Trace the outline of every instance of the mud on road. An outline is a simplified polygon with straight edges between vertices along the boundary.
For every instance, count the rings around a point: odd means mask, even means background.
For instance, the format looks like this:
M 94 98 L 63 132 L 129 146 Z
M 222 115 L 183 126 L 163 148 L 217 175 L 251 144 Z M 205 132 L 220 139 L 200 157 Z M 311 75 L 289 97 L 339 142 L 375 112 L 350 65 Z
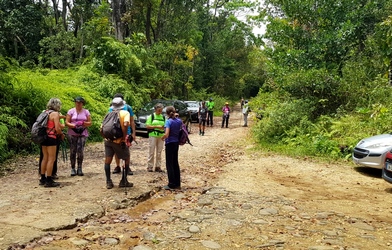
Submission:
M 103 143 L 89 145 L 86 152 L 83 177 L 69 177 L 69 163 L 61 163 L 59 171 L 61 188 L 49 190 L 38 186 L 35 158 L 26 158 L 13 164 L 19 166 L 15 172 L 1 179 L 0 216 L 0 249 L 203 249 L 312 249 L 316 250 L 337 249 L 391 249 L 392 217 L 391 186 L 380 178 L 381 171 L 354 167 L 351 162 L 322 162 L 311 159 L 291 158 L 257 150 L 250 136 L 250 128 L 242 127 L 241 115 L 237 106 L 231 116 L 228 130 L 220 127 L 220 118 L 216 116 L 214 127 L 207 127 L 204 136 L 198 136 L 196 123 L 192 125 L 193 132 L 190 136 L 193 146 L 186 145 L 180 148 L 180 163 L 183 184 L 181 191 L 168 191 L 160 189 L 167 181 L 166 173 L 150 173 L 146 171 L 147 151 L 148 140 L 139 137 L 138 144 L 131 147 L 131 167 L 135 175 L 128 178 L 135 186 L 127 190 L 117 188 L 106 190 L 103 166 Z M 120 176 L 114 176 L 114 184 L 120 180 Z

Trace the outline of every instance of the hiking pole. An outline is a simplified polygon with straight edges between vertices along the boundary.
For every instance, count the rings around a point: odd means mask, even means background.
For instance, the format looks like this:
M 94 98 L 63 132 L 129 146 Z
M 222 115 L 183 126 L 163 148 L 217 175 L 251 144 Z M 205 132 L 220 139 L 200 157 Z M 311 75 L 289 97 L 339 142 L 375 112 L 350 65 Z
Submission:
M 125 179 L 123 179 L 127 177 L 125 162 L 125 160 L 120 160 L 122 164 L 120 164 L 122 167 L 122 178 L 124 181 L 124 194 L 127 195 L 127 186 L 125 182 Z
M 66 142 L 65 141 L 61 141 L 60 145 L 62 153 L 63 162 L 66 162 L 67 160 Z

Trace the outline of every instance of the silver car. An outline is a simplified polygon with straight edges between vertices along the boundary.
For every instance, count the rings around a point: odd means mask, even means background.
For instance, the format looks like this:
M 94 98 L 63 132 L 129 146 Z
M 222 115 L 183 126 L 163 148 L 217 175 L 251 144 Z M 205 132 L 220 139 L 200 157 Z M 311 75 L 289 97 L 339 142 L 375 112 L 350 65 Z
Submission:
M 392 151 L 392 134 L 382 134 L 363 139 L 359 142 L 354 149 L 352 156 L 354 163 L 358 165 L 363 166 L 380 169 L 384 167 L 387 152 Z

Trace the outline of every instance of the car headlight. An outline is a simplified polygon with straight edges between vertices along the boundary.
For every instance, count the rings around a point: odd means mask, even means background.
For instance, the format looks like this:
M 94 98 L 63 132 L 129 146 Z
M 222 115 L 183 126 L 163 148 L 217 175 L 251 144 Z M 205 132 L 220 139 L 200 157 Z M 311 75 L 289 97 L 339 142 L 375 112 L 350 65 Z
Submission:
M 375 143 L 377 144 L 370 145 L 365 148 L 372 148 L 370 149 L 378 148 L 391 147 L 392 145 L 392 143 Z

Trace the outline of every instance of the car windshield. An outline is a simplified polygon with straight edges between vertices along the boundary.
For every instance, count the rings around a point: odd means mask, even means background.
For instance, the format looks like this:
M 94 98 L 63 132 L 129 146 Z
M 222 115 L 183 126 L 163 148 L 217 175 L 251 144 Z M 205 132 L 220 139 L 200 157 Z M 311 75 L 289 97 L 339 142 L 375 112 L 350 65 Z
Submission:
M 190 102 L 186 103 L 188 107 L 196 107 L 197 109 L 198 105 L 198 104 L 194 102 L 188 103 Z

